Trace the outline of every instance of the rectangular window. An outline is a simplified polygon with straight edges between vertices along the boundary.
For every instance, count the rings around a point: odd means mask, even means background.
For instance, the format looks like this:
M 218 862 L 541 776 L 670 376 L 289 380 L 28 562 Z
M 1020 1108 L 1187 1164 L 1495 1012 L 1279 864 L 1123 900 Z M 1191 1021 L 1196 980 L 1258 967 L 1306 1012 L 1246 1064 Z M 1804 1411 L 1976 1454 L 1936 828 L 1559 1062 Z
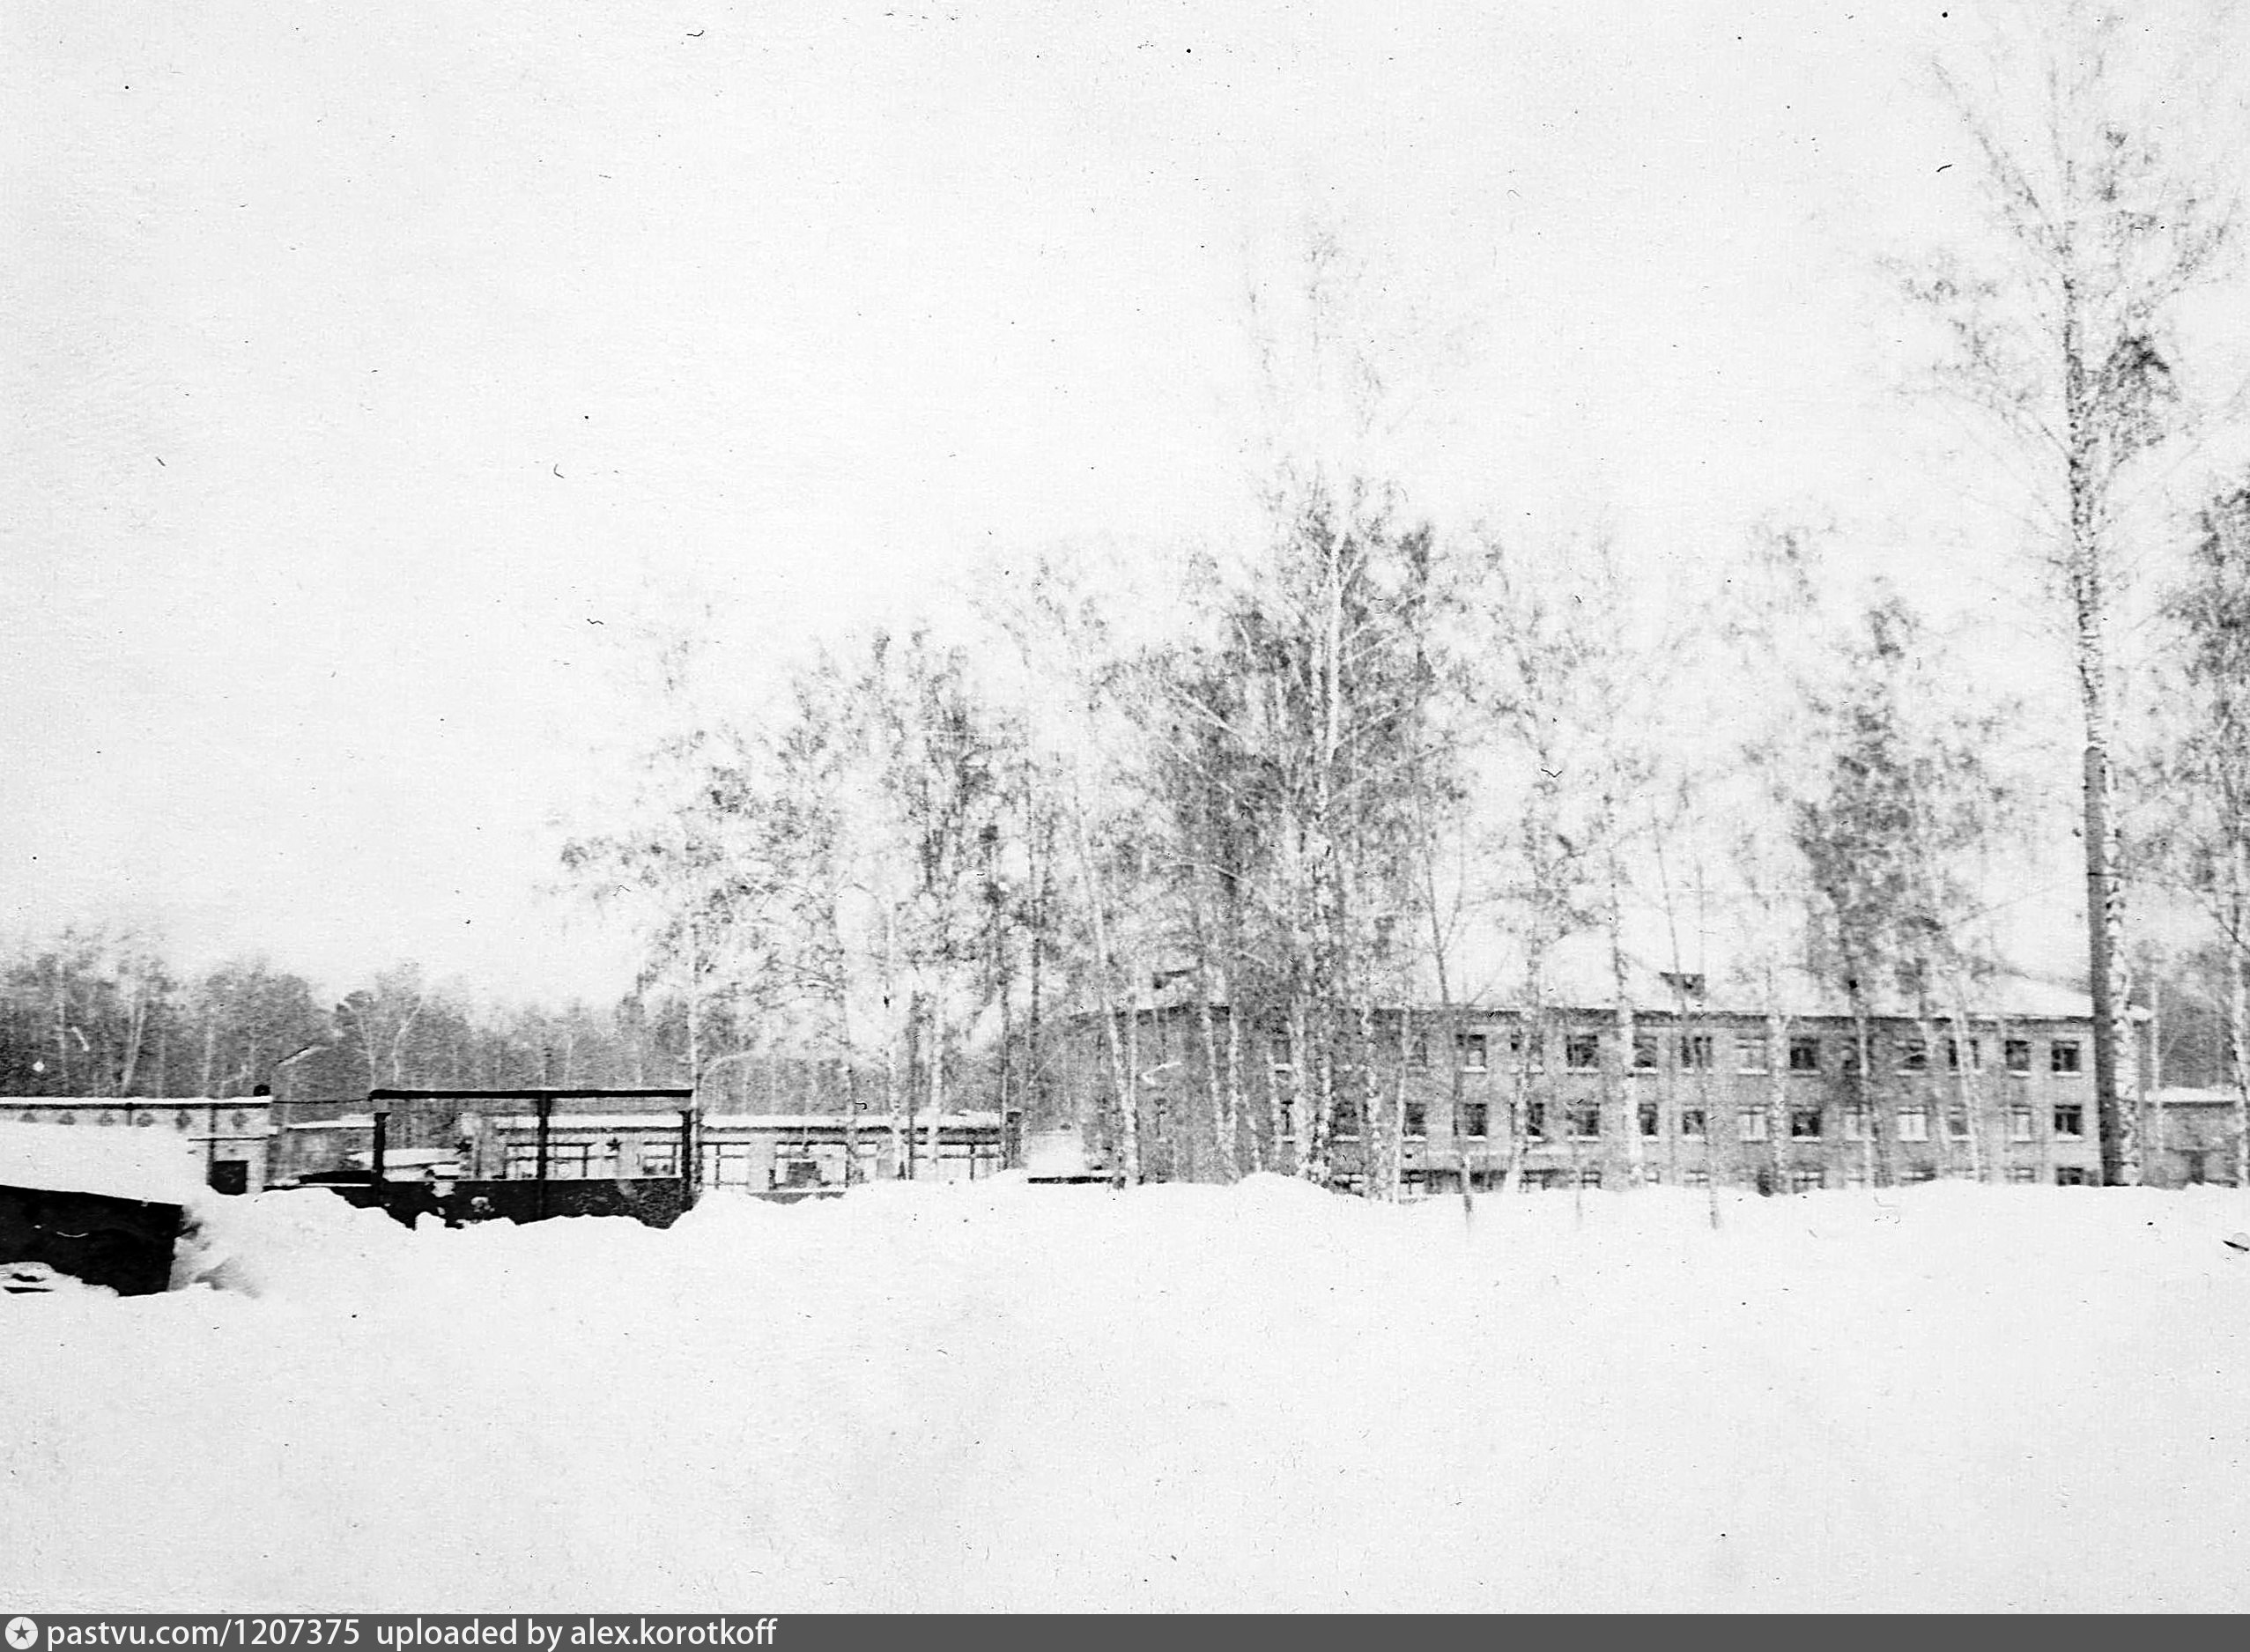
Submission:
M 1509 1037 L 1509 1055 L 1512 1067 L 1536 1073 L 1543 1071 L 1543 1041 L 1536 1033 L 1528 1038 L 1521 1030 L 1511 1033 Z
M 1792 1192 L 1802 1193 L 1819 1190 L 1824 1186 L 1822 1170 L 1816 1167 L 1801 1167 L 1792 1171 L 1790 1179 Z
M 1908 1072 L 1921 1072 L 1928 1070 L 1929 1052 L 1926 1042 L 1921 1039 L 1901 1040 L 1898 1048 L 1898 1067 L 1899 1070 Z
M 1945 1041 L 1948 1071 L 1958 1071 L 1962 1070 L 1965 1055 L 1968 1068 L 1972 1070 L 1981 1070 L 1981 1041 L 1974 1039 L 1963 1041 L 1950 1038 Z
M 2057 1105 L 2053 1111 L 2053 1131 L 2058 1137 L 2080 1139 L 2083 1135 L 2084 1109 L 2080 1104 Z
M 2082 1167 L 2058 1167 L 2054 1172 L 2055 1184 L 2059 1186 L 2081 1186 L 2096 1185 L 2091 1172 Z
M 1601 1108 L 1598 1102 L 1573 1104 L 1569 1109 L 1569 1123 L 1573 1137 L 1578 1139 L 1597 1139 L 1601 1134 Z
M 1905 1183 L 1913 1185 L 1930 1183 L 1938 1179 L 1938 1174 L 1935 1167 L 1925 1165 L 1910 1167 L 1902 1178 Z
M 2011 1038 L 2003 1041 L 2003 1054 L 2006 1070 L 2010 1074 L 2025 1075 L 2030 1074 L 2032 1063 L 2030 1040 Z
M 750 1145 L 746 1143 L 707 1143 L 703 1144 L 700 1157 L 704 1185 L 707 1187 L 748 1187 L 751 1184 Z
M 1843 1136 L 1846 1140 L 1857 1142 L 1868 1139 L 1870 1119 L 1870 1109 L 1865 1103 L 1851 1103 L 1845 1108 L 1843 1116 Z
M 1705 1109 L 1699 1106 L 1682 1106 L 1679 1114 L 1679 1131 L 1682 1137 L 1698 1138 L 1705 1137 L 1706 1133 L 1706 1120 Z
M 1637 1072 L 1654 1072 L 1659 1067 L 1658 1041 L 1654 1034 L 1636 1033 L 1633 1041 L 1633 1070 Z
M 2033 1113 L 2029 1106 L 2017 1105 L 2010 1108 L 2009 1133 L 2010 1141 L 2027 1142 L 2032 1139 Z
M 1639 1133 L 1645 1137 L 1654 1137 L 1660 1134 L 1660 1113 L 1658 1104 L 1652 1101 L 1645 1101 L 1639 1104 L 1637 1109 Z
M 773 1184 L 777 1189 L 797 1189 L 816 1187 L 823 1184 L 822 1167 L 818 1158 L 783 1151 L 777 1153 L 773 1168 Z
M 614 1157 L 601 1145 L 580 1142 L 551 1145 L 548 1173 L 550 1180 L 582 1180 L 610 1177 L 614 1173 Z
M 1855 1035 L 1843 1044 L 1839 1052 L 1839 1069 L 1846 1076 L 1855 1076 L 1861 1070 L 1861 1047 Z
M 1842 1171 L 1844 1185 L 1847 1188 L 1866 1188 L 1873 1185 L 1870 1170 L 1862 1158 L 1854 1158 L 1845 1162 Z
M 1909 1104 L 1899 1107 L 1897 1115 L 1898 1140 L 1921 1143 L 1928 1139 L 1928 1112 L 1927 1107 L 1921 1104 Z
M 1487 1070 L 1487 1035 L 1480 1033 L 1459 1034 L 1456 1041 L 1460 1067 L 1464 1070 L 1482 1072 Z
M 1762 1074 L 1767 1071 L 1768 1044 L 1764 1034 L 1743 1033 L 1736 1038 L 1736 1072 L 1746 1074 Z
M 2032 1166 L 2010 1166 L 2007 1172 L 2007 1182 L 2011 1184 L 2036 1184 L 2039 1179 L 2038 1168 Z
M 1426 1108 L 1422 1103 L 1409 1103 L 1404 1109 L 1403 1125 L 1404 1136 L 1411 1140 L 1426 1138 Z
M 1708 1170 L 1699 1166 L 1685 1169 L 1683 1173 L 1683 1186 L 1693 1189 L 1705 1189 L 1710 1185 L 1710 1175 Z
M 1679 1064 L 1684 1070 L 1709 1071 L 1713 1065 L 1713 1041 L 1708 1034 L 1690 1034 L 1681 1036 L 1679 1042 Z
M 508 1180 L 534 1180 L 537 1174 L 536 1146 L 523 1145 L 511 1145 L 507 1152 L 504 1176 Z
M 1790 1111 L 1790 1135 L 1796 1139 L 1819 1139 L 1823 1135 L 1823 1113 L 1818 1106 L 1792 1108 Z
M 1269 1066 L 1274 1071 L 1291 1070 L 1293 1066 L 1291 1042 L 1288 1038 L 1277 1036 L 1269 1040 Z
M 1280 1127 L 1284 1139 L 1293 1139 L 1296 1134 L 1294 1103 L 1284 1100 L 1278 1107 Z
M 1762 1142 L 1768 1139 L 1768 1121 L 1766 1112 L 1761 1108 L 1744 1108 L 1738 1110 L 1737 1120 L 1738 1139 L 1749 1142 Z
M 1957 1140 L 1965 1140 L 1970 1135 L 1970 1123 L 1968 1113 L 1964 1107 L 1950 1107 L 1946 1113 L 1946 1125 L 1949 1137 Z
M 1546 1106 L 1543 1102 L 1528 1102 L 1525 1108 L 1525 1125 L 1527 1138 L 1543 1141 L 1547 1137 Z
M 1486 1137 L 1488 1131 L 1488 1106 L 1482 1103 L 1470 1103 L 1462 1106 L 1460 1118 L 1461 1134 L 1466 1138 L 1481 1139 Z
M 2053 1074 L 2075 1075 L 2081 1072 L 2081 1045 L 2074 1041 L 2056 1041 L 2050 1046 L 2050 1070 Z
M 1588 1071 L 1599 1070 L 1601 1060 L 1599 1034 L 1592 1033 L 1573 1033 L 1567 1035 L 1565 1041 L 1565 1066 L 1572 1071 Z
M 1602 1186 L 1602 1170 L 1597 1167 L 1588 1167 L 1580 1168 L 1578 1177 L 1579 1186 L 1583 1189 L 1598 1189 Z
M 1333 1135 L 1339 1139 L 1357 1139 L 1360 1134 L 1360 1110 L 1356 1103 L 1339 1100 L 1335 1104 L 1333 1111 Z
M 1429 1050 L 1427 1034 L 1417 1033 L 1408 1041 L 1407 1062 L 1410 1068 L 1416 1070 L 1425 1070 L 1430 1065 Z
M 648 1177 L 677 1177 L 679 1159 L 677 1139 L 663 1141 L 643 1141 L 639 1148 L 638 1158 L 640 1176 Z
M 1788 1070 L 1794 1073 L 1815 1073 L 1820 1070 L 1820 1040 L 1816 1036 L 1792 1036 L 1788 1048 Z

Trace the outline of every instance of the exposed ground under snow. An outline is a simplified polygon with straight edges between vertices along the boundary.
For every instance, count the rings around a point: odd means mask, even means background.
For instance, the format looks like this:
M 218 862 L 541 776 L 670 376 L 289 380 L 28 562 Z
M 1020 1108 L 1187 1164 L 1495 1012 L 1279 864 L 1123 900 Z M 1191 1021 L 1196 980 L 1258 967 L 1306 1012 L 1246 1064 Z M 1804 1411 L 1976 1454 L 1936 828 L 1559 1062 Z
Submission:
M 1456 1203 L 1388 1210 L 1264 1177 L 1233 1189 L 892 1186 L 790 1207 L 714 1198 L 668 1233 L 612 1219 L 411 1233 L 316 1192 L 218 1202 L 211 1235 L 233 1285 L 148 1298 L 0 1298 L 0 1573 L 26 1609 L 374 1610 L 2159 1608 L 2250 1608 L 2250 1258 L 2220 1242 L 2250 1224 L 2243 1195 L 1951 1187 L 1730 1202 L 1714 1233 L 1701 1196 L 1662 1191 L 1484 1201 L 1470 1240 Z

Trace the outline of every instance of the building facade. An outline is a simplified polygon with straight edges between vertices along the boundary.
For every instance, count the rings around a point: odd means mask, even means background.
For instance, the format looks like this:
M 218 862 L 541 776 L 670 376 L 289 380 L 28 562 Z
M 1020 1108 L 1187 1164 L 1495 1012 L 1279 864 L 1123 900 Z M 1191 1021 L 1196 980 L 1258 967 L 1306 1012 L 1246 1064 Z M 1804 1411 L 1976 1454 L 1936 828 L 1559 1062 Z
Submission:
M 210 1186 L 224 1193 L 257 1192 L 269 1184 L 274 1134 L 272 1097 L 263 1095 L 218 1098 L 0 1097 L 0 1121 L 96 1130 L 165 1130 L 188 1144 L 203 1160 Z
M 1329 1065 L 1335 1100 L 1326 1155 L 1336 1183 L 1353 1188 L 1395 1163 L 1406 1195 L 1498 1185 L 1514 1166 L 1527 1187 L 1724 1184 L 1787 1191 L 1972 1177 L 2017 1183 L 2098 1184 L 2091 1014 L 2051 1004 L 2010 1015 L 1950 1021 L 1876 1016 L 1864 1030 L 1848 1014 L 1704 1009 L 1637 1011 L 1628 1041 L 1614 1009 L 1553 1010 L 1534 1021 L 1502 1011 L 1375 1011 L 1340 1040 Z M 1232 1114 L 1233 1169 L 1296 1170 L 1317 1128 L 1319 1071 L 1275 1026 L 1232 1026 L 1225 1006 L 1167 1005 L 1120 1017 L 1119 1058 L 1098 1018 L 1081 1018 L 1075 1049 L 1099 1150 L 1114 1155 L 1121 1131 L 1115 1070 L 1123 1064 L 1135 1093 L 1143 1174 L 1162 1179 L 1208 1179 L 1223 1173 L 1219 1138 Z
M 2144 1181 L 2152 1185 L 2172 1187 L 2209 1184 L 2233 1185 L 2238 1176 L 2237 1146 L 2241 1136 L 2236 1093 L 2224 1088 L 2174 1086 L 2152 1091 L 2143 1119 Z
M 950 1182 L 981 1179 L 1002 1169 L 1008 1154 L 1007 1133 L 997 1112 L 953 1112 L 938 1120 L 934 1150 L 927 1115 L 896 1135 L 881 1115 L 702 1113 L 685 1092 L 658 1094 L 551 1093 L 542 1120 L 533 1091 L 346 1101 L 282 1104 L 275 1137 L 274 1180 L 285 1183 L 372 1170 L 379 1108 L 382 1115 L 386 1179 L 484 1182 L 537 1180 L 555 1182 L 677 1180 L 691 1167 L 698 1187 L 761 1193 L 812 1192 L 902 1175 Z

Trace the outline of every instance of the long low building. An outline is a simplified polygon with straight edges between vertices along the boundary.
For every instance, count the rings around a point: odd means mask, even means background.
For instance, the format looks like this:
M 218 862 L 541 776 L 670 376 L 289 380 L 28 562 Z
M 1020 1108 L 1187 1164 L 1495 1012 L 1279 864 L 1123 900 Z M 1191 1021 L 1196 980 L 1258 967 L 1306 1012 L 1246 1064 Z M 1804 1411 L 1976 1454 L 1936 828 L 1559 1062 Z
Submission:
M 1237 1027 L 1228 1004 L 1150 1004 L 1118 1015 L 1114 1037 L 1096 1015 L 1078 1018 L 1072 1056 L 1089 1130 L 1114 1154 L 1121 1131 L 1116 1073 L 1126 1069 L 1144 1175 L 1207 1180 L 1232 1167 L 1294 1170 L 1308 1152 L 1324 1148 L 1334 1182 L 1348 1187 L 1395 1167 L 1407 1195 L 1499 1184 L 1513 1166 L 1529 1187 L 1730 1184 L 1786 1191 L 1971 1177 L 2019 1183 L 2098 1184 L 2102 1178 L 2090 1005 L 2083 996 L 2038 983 L 2013 983 L 1962 1021 L 1893 1011 L 1868 1018 L 1862 1064 L 1861 1024 L 1832 1003 L 1802 1000 L 1778 1009 L 1711 1004 L 1677 992 L 1669 1004 L 1634 1010 L 1627 1035 L 1614 1007 L 1568 1005 L 1534 1016 L 1489 1007 L 1375 1010 L 1339 1025 L 1327 1050 L 1294 1041 L 1280 1017 L 1247 1014 Z M 2171 1148 L 2150 1156 L 2148 1180 L 2161 1183 L 2231 1175 L 2213 1139 L 2195 1159 Z M 2152 1139 L 2137 1050 L 2122 1087 Z M 1314 1143 L 1323 1078 L 1334 1099 L 1324 1140 Z
M 935 1158 L 931 1154 L 928 1116 L 912 1122 L 902 1136 L 894 1137 L 885 1120 L 841 1115 L 710 1114 L 691 1124 L 677 1116 L 658 1120 L 645 1115 L 553 1113 L 549 1118 L 546 1175 L 554 1180 L 678 1176 L 684 1146 L 692 1137 L 698 1153 L 699 1186 L 762 1191 L 833 1188 L 893 1178 L 910 1159 L 916 1178 L 948 1182 L 980 1179 L 997 1173 L 1005 1159 L 1002 1115 L 995 1112 L 949 1112 L 938 1120 Z M 485 1116 L 467 1140 L 469 1174 L 506 1180 L 529 1179 L 538 1173 L 539 1120 L 534 1114 L 514 1113 Z
M 258 1192 L 269 1183 L 275 1130 L 271 1095 L 228 1097 L 102 1098 L 99 1097 L 0 1097 L 0 1121 L 94 1130 L 137 1130 L 166 1131 L 189 1145 L 201 1158 L 210 1186 L 224 1193 Z
M 352 1102 L 284 1104 L 276 1147 L 276 1180 L 293 1181 L 372 1169 L 380 1114 L 387 1180 L 552 1181 L 678 1179 L 692 1162 L 697 1186 L 763 1193 L 815 1191 L 911 1174 L 918 1179 L 963 1181 L 993 1175 L 1009 1161 L 1008 1133 L 998 1112 L 955 1111 L 938 1120 L 934 1155 L 927 1115 L 894 1135 L 886 1115 L 699 1113 L 687 1090 L 641 1093 L 525 1091 L 386 1093 Z

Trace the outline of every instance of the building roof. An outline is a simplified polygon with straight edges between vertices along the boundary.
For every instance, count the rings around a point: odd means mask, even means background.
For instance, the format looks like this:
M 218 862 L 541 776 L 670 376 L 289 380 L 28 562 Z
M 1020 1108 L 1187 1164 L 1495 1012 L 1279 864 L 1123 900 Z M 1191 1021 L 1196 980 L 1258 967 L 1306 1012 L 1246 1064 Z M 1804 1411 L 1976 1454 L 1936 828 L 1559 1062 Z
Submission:
M 710 1114 L 701 1119 L 703 1129 L 760 1130 L 780 1133 L 814 1130 L 842 1130 L 855 1121 L 844 1114 Z M 651 1112 L 640 1114 L 576 1115 L 556 1112 L 549 1119 L 551 1131 L 579 1130 L 647 1130 L 653 1126 L 670 1133 L 681 1128 L 677 1113 Z M 999 1128 L 1003 1121 L 996 1110 L 945 1113 L 940 1121 L 944 1128 Z M 496 1128 L 522 1131 L 536 1130 L 538 1122 L 537 1114 L 485 1115 L 485 1122 Z M 888 1113 L 869 1112 L 856 1115 L 857 1128 L 870 1132 L 888 1128 Z M 907 1116 L 907 1128 L 926 1131 L 930 1120 L 926 1114 Z
M 196 1196 L 203 1180 L 203 1152 L 169 1131 L 73 1129 L 56 1122 L 0 1122 L 0 1186 L 85 1193 L 147 1203 L 184 1205 Z
M 1849 1019 L 1853 1010 L 1847 992 L 1800 968 L 1776 970 L 1768 982 L 1679 971 L 1683 989 L 1675 988 L 1672 973 L 1629 963 L 1625 976 L 1636 1013 L 1658 1017 L 1676 1012 L 1684 1004 L 1691 1013 L 1744 1017 L 1778 1012 L 1787 1019 Z M 1973 1021 L 2087 1021 L 2092 1017 L 2091 996 L 2074 986 L 2027 974 L 2001 974 L 1971 985 L 1966 1011 Z M 1615 986 L 1607 968 L 1569 967 L 1567 959 L 1545 974 L 1541 997 L 1551 1013 L 1607 1017 L 1615 1003 Z M 1530 1004 L 1530 993 L 1520 983 L 1507 990 L 1467 983 L 1456 986 L 1454 1006 L 1470 1015 L 1522 1012 Z M 1197 1003 L 1192 977 L 1158 971 L 1140 1000 L 1142 1009 L 1188 1008 Z M 1870 1013 L 1880 1020 L 1908 1019 L 1922 1011 L 1909 996 L 1887 982 L 1869 994 Z M 1928 1005 L 1927 1014 L 1942 1022 L 1950 1006 L 1939 996 Z M 1427 1011 L 1437 1005 L 1434 989 L 1419 998 L 1416 1008 Z M 2133 1019 L 2144 1020 L 2148 1012 L 2135 1007 Z
M 218 1097 L 0 1096 L 0 1120 L 11 1119 L 45 1128 L 60 1114 L 84 1115 L 176 1112 L 187 1115 L 186 1133 L 199 1142 L 212 1137 L 211 1119 L 218 1113 L 249 1113 L 253 1117 L 239 1127 L 229 1122 L 215 1132 L 218 1140 L 246 1141 L 273 1134 L 270 1096 Z
M 2232 1108 L 2238 1100 L 2237 1093 L 2229 1087 L 2165 1086 L 2151 1091 L 2149 1099 L 2152 1103 L 2168 1108 L 2195 1107 Z
M 0 1114 L 16 1108 L 61 1109 L 205 1109 L 214 1108 L 241 1110 L 270 1108 L 273 1100 L 270 1095 L 147 1097 L 0 1095 Z

